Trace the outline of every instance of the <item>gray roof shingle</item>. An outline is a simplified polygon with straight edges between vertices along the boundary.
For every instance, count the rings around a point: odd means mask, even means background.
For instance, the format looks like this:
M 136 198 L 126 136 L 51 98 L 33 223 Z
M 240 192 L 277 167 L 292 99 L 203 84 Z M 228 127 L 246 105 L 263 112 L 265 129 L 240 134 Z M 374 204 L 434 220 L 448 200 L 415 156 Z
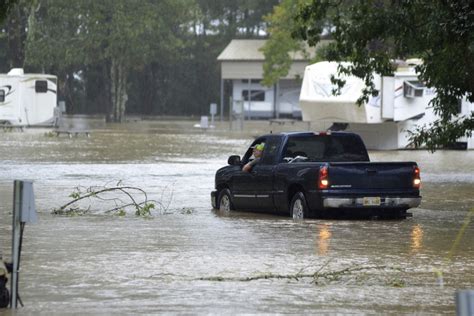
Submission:
M 261 61 L 265 60 L 264 54 L 260 50 L 264 45 L 266 41 L 265 39 L 233 39 L 220 54 L 217 59 L 219 61 Z M 308 60 L 308 56 L 306 56 L 300 51 L 290 53 L 294 61 L 304 61 Z M 315 50 L 314 46 L 307 49 L 312 55 Z M 317 46 L 325 45 L 327 41 L 323 40 Z

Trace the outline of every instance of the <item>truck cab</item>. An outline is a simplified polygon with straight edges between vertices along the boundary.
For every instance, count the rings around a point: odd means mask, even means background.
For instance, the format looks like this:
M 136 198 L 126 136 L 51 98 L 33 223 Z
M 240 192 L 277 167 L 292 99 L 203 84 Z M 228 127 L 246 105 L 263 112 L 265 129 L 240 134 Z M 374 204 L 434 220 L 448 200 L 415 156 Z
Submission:
M 336 132 L 300 132 L 264 135 L 255 139 L 243 156 L 230 156 L 228 166 L 216 171 L 215 190 L 210 194 L 214 208 L 221 208 L 221 200 L 225 200 L 224 206 L 229 209 L 247 210 L 285 214 L 295 217 L 313 217 L 329 212 L 333 214 L 337 212 L 348 211 L 355 213 L 370 211 L 381 214 L 406 214 L 406 210 L 419 205 L 421 198 L 419 194 L 419 170 L 415 162 L 401 162 L 371 163 L 367 151 L 360 137 L 354 133 Z M 252 146 L 265 143 L 262 157 L 249 173 L 242 170 L 242 166 L 252 159 Z

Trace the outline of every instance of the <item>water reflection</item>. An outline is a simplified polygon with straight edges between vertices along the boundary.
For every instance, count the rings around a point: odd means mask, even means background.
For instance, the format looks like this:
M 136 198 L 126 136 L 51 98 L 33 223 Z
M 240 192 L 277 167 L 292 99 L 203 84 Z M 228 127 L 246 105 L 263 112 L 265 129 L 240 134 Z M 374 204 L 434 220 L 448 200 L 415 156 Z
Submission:
M 332 234 L 330 230 L 330 225 L 328 224 L 323 224 L 318 226 L 317 250 L 318 254 L 322 256 L 326 256 L 328 254 L 329 250 L 330 239 Z
M 449 280 L 443 289 L 433 286 L 432 265 L 439 266 L 453 242 L 445 236 L 456 236 L 468 211 L 474 204 L 474 151 L 459 152 L 439 151 L 433 155 L 422 151 L 372 152 L 371 157 L 378 161 L 418 160 L 423 173 L 424 188 L 422 208 L 412 210 L 414 217 L 404 221 L 307 220 L 295 222 L 289 218 L 247 212 L 211 213 L 209 195 L 214 186 L 214 172 L 225 164 L 229 155 L 243 153 L 253 137 L 218 132 L 196 133 L 190 123 L 143 122 L 140 126 L 122 125 L 95 132 L 91 138 L 46 137 L 41 133 L 0 133 L 0 248 L 5 258 L 10 258 L 12 179 L 30 179 L 35 181 L 36 205 L 40 213 L 39 224 L 28 226 L 23 245 L 20 287 L 25 306 L 20 315 L 51 314 L 248 314 L 432 314 L 452 314 L 455 309 L 453 295 L 455 288 L 471 288 L 474 283 L 474 226 L 468 226 L 449 270 Z M 131 215 L 122 217 L 99 213 L 84 216 L 64 217 L 50 215 L 51 209 L 70 201 L 69 194 L 78 186 L 103 185 L 120 181 L 145 189 L 149 198 L 170 203 L 168 211 L 146 220 Z M 237 278 L 263 275 L 293 275 L 301 271 L 341 271 L 349 267 L 369 265 L 373 263 L 398 269 L 350 274 L 321 286 L 308 279 L 291 280 L 279 279 L 246 282 L 203 281 L 199 278 L 211 276 Z M 405 281 L 406 286 L 393 288 L 398 280 Z M 259 135 L 264 133 L 251 129 L 248 134 Z
M 412 227 L 411 236 L 411 249 L 412 253 L 416 253 L 420 252 L 423 248 L 423 235 L 424 233 L 422 228 L 420 224 L 417 224 Z

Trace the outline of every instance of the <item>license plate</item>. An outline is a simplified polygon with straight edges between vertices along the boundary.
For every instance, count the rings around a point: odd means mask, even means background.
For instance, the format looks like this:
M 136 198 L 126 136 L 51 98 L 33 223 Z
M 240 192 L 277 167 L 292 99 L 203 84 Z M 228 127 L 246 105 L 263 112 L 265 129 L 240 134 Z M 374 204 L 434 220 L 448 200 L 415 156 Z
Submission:
M 363 200 L 363 205 L 366 206 L 380 206 L 381 202 L 381 201 L 380 197 L 364 197 Z

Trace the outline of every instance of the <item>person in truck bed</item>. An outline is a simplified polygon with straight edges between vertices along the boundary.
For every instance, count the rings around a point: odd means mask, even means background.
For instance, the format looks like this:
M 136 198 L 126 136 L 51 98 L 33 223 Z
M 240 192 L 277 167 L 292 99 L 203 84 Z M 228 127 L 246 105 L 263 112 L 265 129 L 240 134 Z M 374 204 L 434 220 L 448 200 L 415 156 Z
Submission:
M 260 161 L 264 148 L 265 143 L 261 143 L 256 145 L 253 147 L 253 153 L 254 159 L 245 164 L 242 169 L 245 172 L 250 172 L 255 165 Z

